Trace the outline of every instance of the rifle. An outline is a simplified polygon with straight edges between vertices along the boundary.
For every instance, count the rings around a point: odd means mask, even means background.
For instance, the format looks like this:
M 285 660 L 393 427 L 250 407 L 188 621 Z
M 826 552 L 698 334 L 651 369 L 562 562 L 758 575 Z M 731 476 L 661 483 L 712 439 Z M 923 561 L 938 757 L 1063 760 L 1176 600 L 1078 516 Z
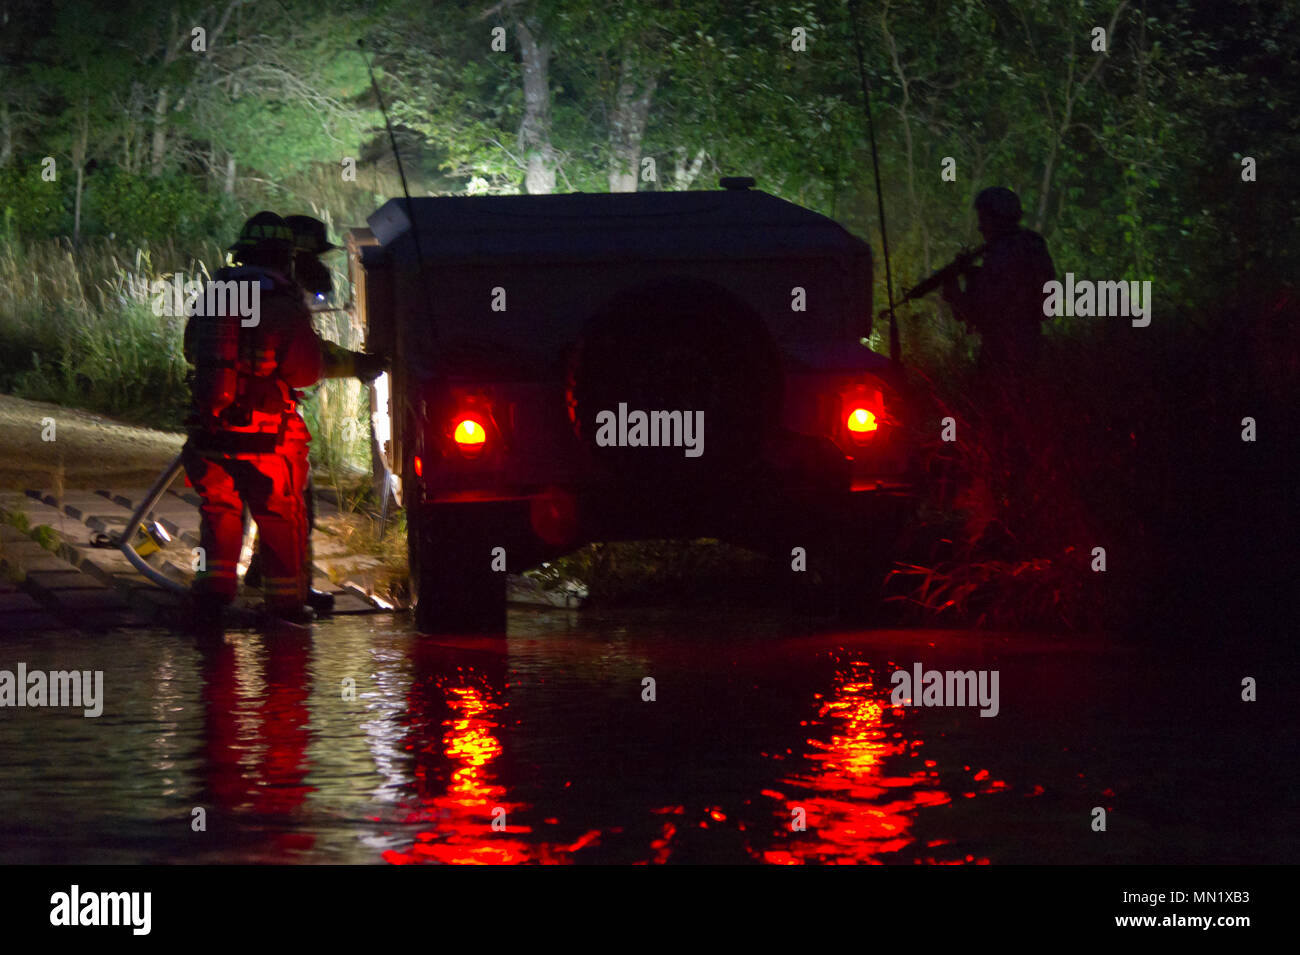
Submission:
M 922 297 L 941 287 L 950 279 L 966 273 L 971 267 L 973 260 L 981 256 L 986 249 L 986 245 L 981 245 L 975 249 L 961 252 L 948 264 L 906 291 L 899 303 L 900 304 Z

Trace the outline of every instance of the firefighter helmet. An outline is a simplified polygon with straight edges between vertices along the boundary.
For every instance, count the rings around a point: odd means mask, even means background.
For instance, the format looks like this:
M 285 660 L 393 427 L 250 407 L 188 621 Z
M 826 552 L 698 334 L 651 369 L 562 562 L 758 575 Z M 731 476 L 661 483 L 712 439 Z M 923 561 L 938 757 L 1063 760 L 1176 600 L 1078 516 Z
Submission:
M 294 245 L 294 233 L 284 219 L 277 214 L 267 211 L 261 211 L 247 220 L 241 229 L 239 237 L 233 245 L 229 247 L 229 251 L 236 253 L 257 249 L 279 254 L 292 252 Z
M 285 222 L 292 230 L 296 251 L 317 255 L 340 248 L 328 241 L 326 225 L 320 220 L 310 216 L 297 214 L 285 217 Z

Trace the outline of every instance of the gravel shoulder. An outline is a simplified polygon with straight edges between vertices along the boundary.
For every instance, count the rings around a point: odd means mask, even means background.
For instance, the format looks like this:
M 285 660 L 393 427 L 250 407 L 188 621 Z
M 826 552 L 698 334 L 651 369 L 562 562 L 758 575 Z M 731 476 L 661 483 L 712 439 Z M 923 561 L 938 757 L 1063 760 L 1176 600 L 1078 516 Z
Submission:
M 104 416 L 47 403 L 0 395 L 0 490 L 47 489 L 94 489 L 111 485 L 148 486 L 179 452 L 186 438 L 182 435 L 126 424 Z M 47 429 L 52 418 L 52 433 Z

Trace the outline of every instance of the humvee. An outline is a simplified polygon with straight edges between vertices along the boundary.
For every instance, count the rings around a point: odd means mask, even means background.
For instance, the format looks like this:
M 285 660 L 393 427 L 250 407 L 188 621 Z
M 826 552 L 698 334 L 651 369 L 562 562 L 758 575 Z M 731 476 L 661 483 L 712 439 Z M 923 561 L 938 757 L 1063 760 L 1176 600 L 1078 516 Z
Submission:
M 792 593 L 834 612 L 870 599 L 910 505 L 915 475 L 902 382 L 889 360 L 864 346 L 872 324 L 872 259 L 869 247 L 831 219 L 752 188 L 752 179 L 725 179 L 719 191 L 391 199 L 346 237 L 355 305 L 367 331 L 367 349 L 392 355 L 388 458 L 407 517 L 413 608 L 418 629 L 427 632 L 500 630 L 504 625 L 506 576 L 595 541 L 709 537 L 771 553 L 790 567 Z

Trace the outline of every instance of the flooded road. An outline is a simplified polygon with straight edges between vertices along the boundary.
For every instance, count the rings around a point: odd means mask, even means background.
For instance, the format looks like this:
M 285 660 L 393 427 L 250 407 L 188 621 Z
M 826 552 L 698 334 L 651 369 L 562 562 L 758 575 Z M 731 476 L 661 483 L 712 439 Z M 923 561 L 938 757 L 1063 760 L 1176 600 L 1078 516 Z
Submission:
M 1295 857 L 1296 812 L 1285 780 L 1294 774 L 1294 734 L 1269 707 L 1240 700 L 1240 673 L 1093 642 L 932 631 L 800 633 L 758 616 L 518 611 L 504 638 L 420 638 L 403 617 L 350 617 L 319 623 L 310 642 L 234 633 L 212 650 L 165 632 L 6 637 L 0 669 L 104 671 L 103 714 L 87 719 L 76 709 L 0 708 L 0 862 L 309 862 L 316 863 L 569 862 L 865 863 L 1282 862 Z M 983 718 L 978 706 L 894 706 L 892 673 L 923 669 L 998 671 L 998 714 Z M 1094 831 L 1097 806 L 1106 811 L 1106 832 Z

